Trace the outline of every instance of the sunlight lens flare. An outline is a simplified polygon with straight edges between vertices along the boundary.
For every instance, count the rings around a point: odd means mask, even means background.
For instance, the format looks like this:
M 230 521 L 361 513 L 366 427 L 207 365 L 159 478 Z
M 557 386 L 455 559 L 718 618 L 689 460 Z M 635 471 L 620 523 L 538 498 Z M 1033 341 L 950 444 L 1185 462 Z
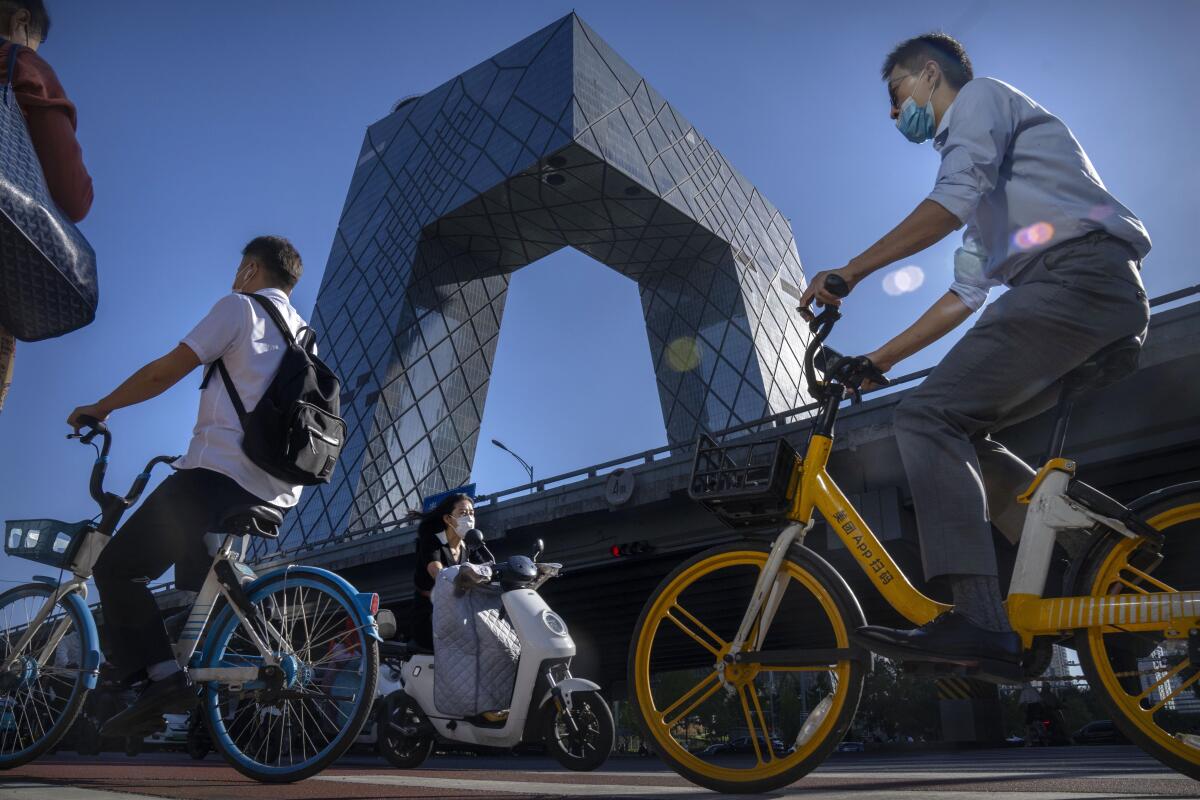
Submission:
M 701 358 L 699 344 L 693 337 L 684 336 L 676 339 L 669 343 L 666 349 L 666 362 L 671 369 L 677 372 L 688 372 L 699 366 Z
M 897 296 L 913 292 L 920 288 L 924 284 L 925 275 L 921 267 L 914 265 L 908 265 L 888 273 L 883 280 L 883 289 L 889 296 Z
M 1013 242 L 1016 247 L 1022 250 L 1028 250 L 1048 243 L 1054 237 L 1054 227 L 1048 222 L 1038 222 L 1018 230 L 1013 236 Z

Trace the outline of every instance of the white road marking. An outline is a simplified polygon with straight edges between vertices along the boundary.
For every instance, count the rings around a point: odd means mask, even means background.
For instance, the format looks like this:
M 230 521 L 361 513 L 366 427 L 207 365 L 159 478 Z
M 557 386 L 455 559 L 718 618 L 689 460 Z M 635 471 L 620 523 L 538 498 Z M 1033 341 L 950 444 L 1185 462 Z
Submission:
M 162 798 L 123 792 L 114 792 L 96 789 L 88 789 L 57 784 L 26 782 L 15 782 L 13 783 L 0 783 L 0 800 L 162 800 Z

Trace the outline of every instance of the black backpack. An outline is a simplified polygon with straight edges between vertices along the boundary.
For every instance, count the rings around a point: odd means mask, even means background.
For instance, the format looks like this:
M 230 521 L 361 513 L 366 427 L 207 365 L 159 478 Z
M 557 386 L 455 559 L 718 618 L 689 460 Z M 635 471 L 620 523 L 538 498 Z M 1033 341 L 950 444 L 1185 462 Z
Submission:
M 283 335 L 287 346 L 279 369 L 256 407 L 248 414 L 221 358 L 211 365 L 201 385 L 203 390 L 215 370 L 219 371 L 243 428 L 243 450 L 252 462 L 271 475 L 288 483 L 308 486 L 329 482 L 345 441 L 346 424 L 340 417 L 340 382 L 336 375 L 311 352 L 316 333 L 306 325 L 294 336 L 274 303 L 265 297 L 243 293 L 261 306 Z

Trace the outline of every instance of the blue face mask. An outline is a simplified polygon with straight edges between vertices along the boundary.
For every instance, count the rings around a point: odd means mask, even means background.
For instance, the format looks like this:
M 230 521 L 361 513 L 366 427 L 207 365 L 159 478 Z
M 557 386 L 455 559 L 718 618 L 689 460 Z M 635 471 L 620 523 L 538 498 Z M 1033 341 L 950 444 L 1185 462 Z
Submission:
M 896 121 L 896 127 L 909 141 L 920 144 L 932 137 L 935 132 L 935 117 L 932 102 L 932 94 L 935 88 L 931 85 L 929 97 L 926 103 L 919 107 L 911 95 L 902 104 L 899 115 Z

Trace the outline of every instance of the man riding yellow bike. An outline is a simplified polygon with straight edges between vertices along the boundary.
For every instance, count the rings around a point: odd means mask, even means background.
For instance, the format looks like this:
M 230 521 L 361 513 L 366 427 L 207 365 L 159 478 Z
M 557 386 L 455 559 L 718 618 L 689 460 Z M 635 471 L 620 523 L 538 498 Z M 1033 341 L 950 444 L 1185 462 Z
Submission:
M 912 143 L 932 141 L 942 160 L 933 191 L 893 230 L 842 268 L 816 273 L 802 302 L 840 303 L 825 285 L 830 274 L 842 277 L 851 289 L 869 274 L 928 247 L 964 225 L 963 246 L 956 251 L 954 283 L 916 322 L 867 357 L 883 372 L 953 330 L 982 306 L 991 287 L 1006 285 L 1010 290 L 990 306 L 923 383 L 896 407 L 895 432 L 917 513 L 926 578 L 948 578 L 955 608 L 914 631 L 867 626 L 857 631 L 856 642 L 878 653 L 913 662 L 975 656 L 1017 664 L 1022 644 L 1010 625 L 999 589 L 992 524 L 1014 541 L 1020 534 L 1024 509 L 1013 502 L 1035 473 L 988 434 L 1053 406 L 1061 379 L 1106 344 L 1144 332 L 1150 313 L 1138 271 L 1151 245 L 1144 225 L 1107 190 L 1079 143 L 1059 119 L 1009 84 L 990 78 L 975 78 L 969 58 L 959 41 L 937 32 L 902 41 L 886 58 L 882 70 L 896 127 Z

